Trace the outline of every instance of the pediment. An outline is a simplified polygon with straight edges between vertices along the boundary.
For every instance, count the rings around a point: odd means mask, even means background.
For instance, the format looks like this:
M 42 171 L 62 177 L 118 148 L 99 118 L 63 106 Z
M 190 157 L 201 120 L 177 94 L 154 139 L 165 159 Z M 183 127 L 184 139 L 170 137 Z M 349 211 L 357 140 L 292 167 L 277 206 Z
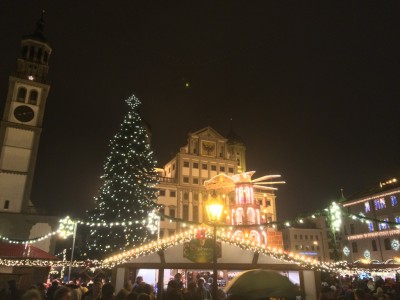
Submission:
M 226 141 L 227 139 L 219 133 L 214 129 L 211 127 L 209 126 L 195 132 L 189 134 L 190 137 L 194 137 L 206 139 L 217 139 Z

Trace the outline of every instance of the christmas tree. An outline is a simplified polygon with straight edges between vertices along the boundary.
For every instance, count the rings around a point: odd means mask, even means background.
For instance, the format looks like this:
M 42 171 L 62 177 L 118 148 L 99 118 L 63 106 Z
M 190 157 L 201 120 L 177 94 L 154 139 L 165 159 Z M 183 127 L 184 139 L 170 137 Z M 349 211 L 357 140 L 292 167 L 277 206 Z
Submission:
M 88 257 L 100 259 L 113 252 L 120 251 L 127 247 L 142 244 L 152 239 L 152 235 L 148 230 L 145 223 L 150 212 L 157 208 L 156 200 L 157 200 L 156 190 L 157 179 L 155 169 L 155 161 L 153 152 L 150 148 L 148 135 L 143 121 L 138 111 L 140 101 L 134 95 L 126 100 L 129 110 L 122 123 L 120 129 L 110 142 L 110 152 L 104 164 L 104 173 L 101 177 L 103 183 L 99 190 L 99 196 L 95 199 L 97 204 L 95 209 L 89 213 L 89 220 L 94 224 L 103 224 L 99 226 L 95 225 L 91 228 L 88 240 Z M 110 222 L 114 225 L 109 226 Z

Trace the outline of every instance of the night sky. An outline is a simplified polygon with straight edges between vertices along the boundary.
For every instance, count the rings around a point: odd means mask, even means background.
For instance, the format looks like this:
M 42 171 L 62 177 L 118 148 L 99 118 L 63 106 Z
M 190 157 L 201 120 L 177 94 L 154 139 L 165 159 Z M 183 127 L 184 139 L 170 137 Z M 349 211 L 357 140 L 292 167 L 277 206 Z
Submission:
M 278 218 L 282 219 L 327 206 L 329 202 L 340 197 L 342 187 L 346 196 L 400 174 L 400 2 L 396 1 L 230 1 L 40 1 L 2 0 L 0 4 L 0 111 L 4 110 L 9 74 L 16 69 L 16 59 L 20 52 L 20 37 L 33 31 L 43 7 L 46 11 L 45 33 L 54 49 L 50 62 L 51 89 L 46 109 L 32 196 L 32 200 L 37 207 L 61 214 L 83 215 L 85 210 L 93 207 L 93 198 L 99 189 L 103 162 L 108 152 L 108 142 L 117 130 L 127 110 L 124 100 L 133 93 L 142 100 L 142 114 L 151 125 L 153 134 L 152 145 L 161 166 L 186 143 L 187 134 L 209 125 L 224 135 L 228 133 L 231 117 L 235 131 L 246 142 L 248 170 L 256 170 L 258 176 L 279 172 L 287 182 L 277 193 Z

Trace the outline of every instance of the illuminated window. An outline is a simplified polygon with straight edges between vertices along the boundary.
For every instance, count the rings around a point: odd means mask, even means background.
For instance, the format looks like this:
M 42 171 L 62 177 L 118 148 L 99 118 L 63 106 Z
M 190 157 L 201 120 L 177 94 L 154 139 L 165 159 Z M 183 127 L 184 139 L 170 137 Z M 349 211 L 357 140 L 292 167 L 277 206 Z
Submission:
M 390 197 L 391 199 L 392 206 L 396 206 L 397 204 L 397 200 L 396 196 L 392 196 Z
M 386 223 L 379 223 L 379 230 L 385 230 L 389 229 L 389 225 Z M 387 222 L 388 220 L 388 218 L 386 218 L 382 220 Z
M 379 198 L 381 199 L 375 199 L 374 202 L 376 211 L 377 210 L 383 209 L 387 207 L 386 206 L 385 199 L 383 198 Z
M 386 208 L 386 203 L 384 198 L 380 198 L 379 200 L 381 208 L 382 209 Z
M 370 222 L 369 221 L 368 226 L 370 232 L 374 231 L 374 226 L 372 222 Z
M 368 202 L 366 202 L 364 203 L 365 207 L 365 212 L 367 212 L 365 213 L 370 212 L 370 203 Z

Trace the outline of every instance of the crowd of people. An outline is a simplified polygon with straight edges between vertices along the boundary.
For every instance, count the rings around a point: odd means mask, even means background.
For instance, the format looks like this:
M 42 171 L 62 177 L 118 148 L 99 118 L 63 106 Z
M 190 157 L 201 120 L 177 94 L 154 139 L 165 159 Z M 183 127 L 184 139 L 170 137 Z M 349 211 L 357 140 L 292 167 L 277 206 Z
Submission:
M 321 290 L 319 299 L 322 300 L 400 300 L 400 283 L 392 279 L 388 278 L 384 280 L 378 277 L 373 280 L 370 278 L 360 279 L 356 277 L 343 277 L 339 279 L 334 279 L 322 282 Z
M 155 300 L 157 295 L 157 290 L 151 285 L 145 282 L 139 275 L 133 283 L 127 281 L 121 290 L 115 291 L 114 286 L 110 283 L 103 280 L 95 280 L 88 283 L 70 282 L 67 284 L 63 284 L 56 280 L 49 285 L 38 283 L 23 293 L 19 291 L 15 280 L 10 280 L 7 287 L 0 287 L 0 300 Z M 333 277 L 322 282 L 320 291 L 319 300 L 400 300 L 400 283 L 395 280 L 376 278 L 373 280 L 368 278 L 364 279 L 360 279 L 356 277 L 343 277 L 338 279 Z M 202 276 L 187 282 L 186 288 L 183 282 L 181 273 L 177 273 L 172 280 L 169 281 L 166 288 L 160 291 L 163 295 L 162 299 L 167 300 L 203 300 L 207 299 L 212 300 L 211 285 Z M 213 300 L 236 299 L 232 296 L 227 298 L 223 290 L 219 288 L 217 299 Z
M 143 276 L 138 276 L 133 284 L 129 282 L 125 283 L 123 287 L 120 291 L 115 291 L 114 286 L 110 283 L 103 283 L 103 280 L 95 280 L 89 283 L 80 283 L 72 281 L 67 284 L 63 284 L 55 279 L 49 286 L 39 283 L 33 286 L 22 294 L 17 288 L 16 280 L 10 280 L 7 287 L 0 288 L 0 300 L 155 300 L 157 292 L 153 286 L 143 281 Z M 164 300 L 199 300 L 212 299 L 211 292 L 211 286 L 201 277 L 194 281 L 189 282 L 186 288 L 184 286 L 181 273 L 177 273 L 172 280 L 169 281 L 166 289 L 162 291 Z M 224 292 L 220 289 L 218 300 L 226 299 Z

